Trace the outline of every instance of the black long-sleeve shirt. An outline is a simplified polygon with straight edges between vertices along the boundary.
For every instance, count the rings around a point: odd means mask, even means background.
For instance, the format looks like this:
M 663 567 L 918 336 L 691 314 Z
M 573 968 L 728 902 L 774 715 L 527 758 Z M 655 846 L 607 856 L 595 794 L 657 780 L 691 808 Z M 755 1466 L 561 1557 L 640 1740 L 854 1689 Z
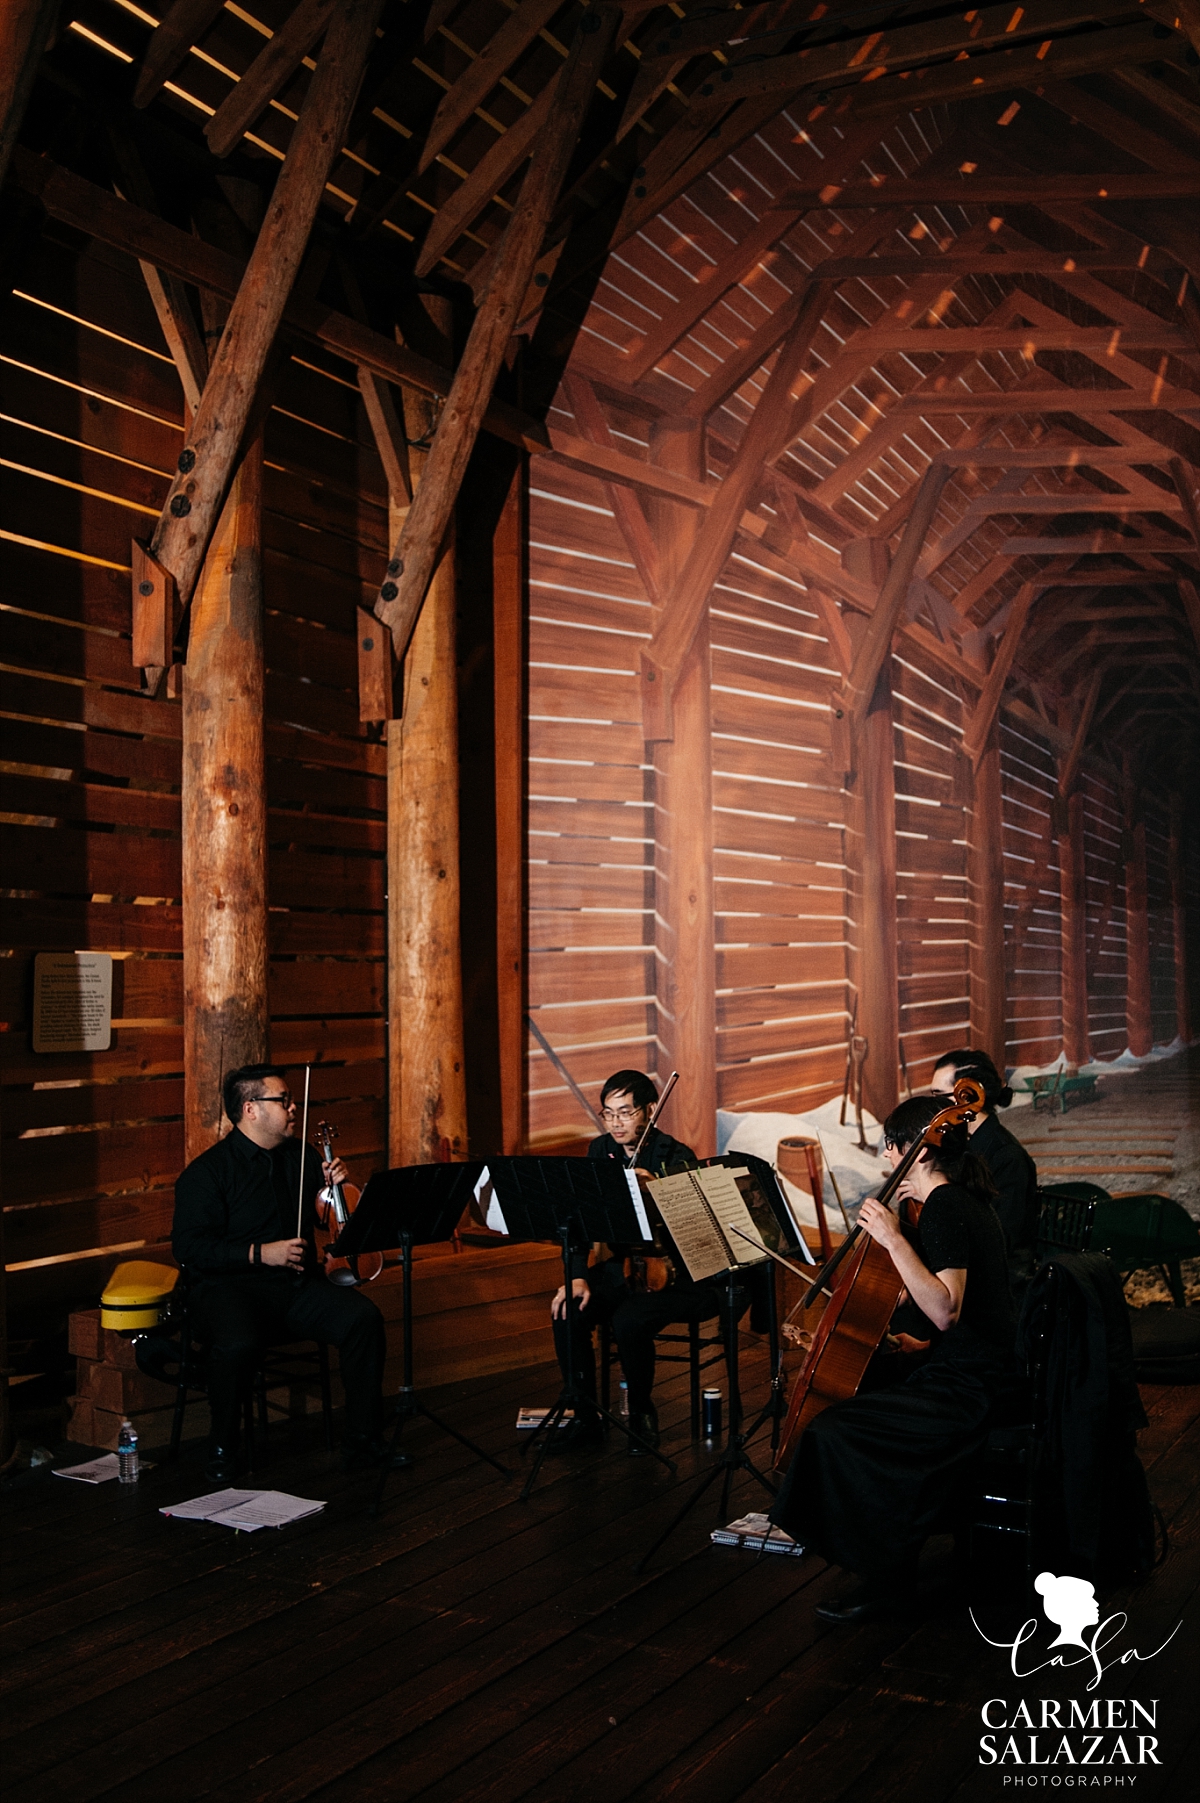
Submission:
M 258 1270 L 276 1276 L 277 1268 L 252 1266 L 249 1255 L 251 1245 L 296 1237 L 302 1147 L 298 1139 L 291 1138 L 268 1152 L 236 1128 L 189 1164 L 176 1181 L 171 1247 L 180 1266 L 193 1277 L 221 1276 Z M 304 1202 L 301 1235 L 310 1242 L 305 1267 L 315 1265 L 315 1200 L 324 1179 L 318 1155 L 309 1147 L 304 1158 Z
M 656 1128 L 652 1128 L 638 1156 L 638 1167 L 659 1176 L 697 1166 L 698 1161 L 692 1149 Z M 606 1132 L 589 1143 L 589 1159 L 615 1159 L 628 1169 L 628 1150 Z M 585 1244 L 572 1249 L 572 1277 L 587 1278 L 589 1249 Z M 660 1229 L 660 1236 L 665 1240 L 664 1251 L 670 1242 L 651 1203 L 647 1206 L 652 1228 Z M 645 1251 L 645 1247 L 619 1246 L 615 1245 L 610 1248 L 615 1258 L 622 1259 L 629 1253 Z M 676 1278 L 676 1288 L 689 1281 L 684 1275 Z
M 1026 1281 L 1033 1270 L 1038 1217 L 1037 1172 L 1035 1163 L 1023 1145 L 990 1113 L 970 1137 L 968 1150 L 986 1165 L 998 1190 L 993 1205 L 1003 1231 L 1011 1279 L 1018 1283 Z

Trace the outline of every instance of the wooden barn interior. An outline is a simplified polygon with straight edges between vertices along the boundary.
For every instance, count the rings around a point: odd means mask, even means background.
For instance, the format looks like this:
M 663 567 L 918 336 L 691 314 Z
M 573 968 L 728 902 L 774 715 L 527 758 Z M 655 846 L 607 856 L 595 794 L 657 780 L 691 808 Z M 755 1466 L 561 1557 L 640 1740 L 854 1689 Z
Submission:
M 1081 1164 L 1078 1137 L 1050 1168 L 1161 1189 L 1197 1119 L 1200 818 L 1200 0 L 1033 0 L 967 9 L 930 0 L 7 0 L 0 19 L 4 968 L 2 1071 L 5 1456 L 23 1435 L 104 1449 L 131 1412 L 153 1457 L 172 1410 L 106 1347 L 94 1311 L 113 1268 L 129 1258 L 168 1263 L 174 1179 L 222 1130 L 222 1075 L 268 1057 L 304 1082 L 358 1184 L 376 1169 L 504 1154 L 581 1155 L 593 1129 L 559 1062 L 593 1108 L 611 1070 L 681 1075 L 664 1124 L 701 1153 L 717 1152 L 717 1114 L 805 1114 L 839 1096 L 856 1046 L 865 1108 L 880 1121 L 951 1046 L 983 1047 L 1001 1070 L 1096 1069 L 1117 1139 Z M 483 1572 L 498 1487 L 440 1448 L 373 1530 L 342 1480 L 334 1555 L 306 1522 L 290 1541 L 341 1601 L 286 1596 L 287 1535 L 189 1541 L 185 1583 L 156 1506 L 49 1484 L 13 1494 L 32 1564 L 10 1607 L 30 1622 L 16 1764 L 31 1795 L 138 1797 L 773 1797 L 810 1775 L 816 1797 L 973 1797 L 967 1718 L 945 1630 L 875 1629 L 805 1678 L 807 1706 L 754 1762 L 751 1699 L 807 1655 L 785 1632 L 778 1575 L 755 1568 L 724 1619 L 776 1660 L 765 1673 L 699 1636 L 694 1694 L 669 1629 L 732 1576 L 696 1577 L 697 1539 L 655 1588 L 630 1577 L 616 1510 L 650 1524 L 675 1493 L 622 1467 L 590 1500 L 590 1592 L 563 1607 L 594 1624 L 617 1591 L 658 1599 L 634 1660 L 638 1700 L 677 1685 L 659 1761 L 626 1770 L 603 1737 L 636 1706 L 613 1690 L 522 1755 L 502 1737 L 567 1694 L 547 1597 L 502 1675 L 482 1657 L 471 1681 L 485 1697 L 455 1779 L 447 1750 L 475 1691 L 450 1669 L 476 1594 L 430 1561 L 448 1521 Z M 524 1374 L 551 1358 L 546 1306 L 561 1274 L 555 1246 L 494 1243 L 467 1222 L 455 1243 L 418 1249 L 414 1309 L 420 1376 L 508 1446 Z M 351 1674 L 331 1713 L 367 1708 L 354 1675 L 393 1642 L 347 1625 L 391 1597 L 393 1634 L 429 1633 L 433 1676 L 408 1709 L 307 1763 L 244 1726 L 212 1738 L 239 1682 L 317 1623 Z M 98 1051 L 35 1049 L 35 959 L 85 951 L 111 958 L 111 1040 Z M 1154 1393 L 1156 1499 L 1183 1522 L 1154 1607 L 1176 1614 L 1195 1587 L 1194 1387 Z M 206 1585 L 235 1652 L 202 1739 L 202 1678 L 121 1717 L 112 1690 L 150 1680 L 165 1634 L 190 1674 L 218 1647 L 188 1627 Z M 292 1422 L 284 1486 L 311 1495 L 311 1417 Z M 560 1472 L 532 1519 L 562 1537 L 578 1492 Z M 399 1381 L 401 1290 L 390 1270 L 375 1287 Z M 97 1598 L 136 1562 L 148 1619 Z M 310 1696 L 267 1677 L 297 1745 Z M 407 1551 L 429 1595 L 379 1587 Z M 1166 1135 L 1155 1166 L 1135 1141 L 1143 1109 Z M 890 1735 L 906 1750 L 892 1783 L 870 1762 Z M 924 1752 L 933 1710 L 954 1726 L 938 1759 Z M 1139 1777 L 1139 1794 L 1167 1795 L 1171 1765 Z M 868 1703 L 867 1729 L 854 1764 L 846 1726 Z M 276 1613 L 239 1608 L 251 1576 Z

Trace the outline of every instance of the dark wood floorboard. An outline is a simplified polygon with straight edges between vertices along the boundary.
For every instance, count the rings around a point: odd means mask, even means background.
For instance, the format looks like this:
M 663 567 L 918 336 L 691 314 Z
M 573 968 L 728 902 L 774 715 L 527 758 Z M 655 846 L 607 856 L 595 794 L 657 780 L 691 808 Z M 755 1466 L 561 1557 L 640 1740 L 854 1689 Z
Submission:
M 812 1611 L 842 1580 L 817 1559 L 766 1560 L 710 1548 L 716 1486 L 641 1575 L 633 1564 L 710 1468 L 712 1455 L 688 1439 L 685 1379 L 672 1373 L 659 1384 L 667 1448 L 679 1461 L 676 1476 L 622 1451 L 552 1456 L 530 1500 L 427 1423 L 413 1430 L 414 1470 L 392 1476 L 382 1517 L 368 1517 L 370 1481 L 343 1476 L 314 1418 L 277 1425 L 254 1483 L 327 1499 L 325 1514 L 280 1533 L 249 1535 L 161 1518 L 159 1507 L 202 1490 L 198 1452 L 147 1473 L 135 1493 L 86 1488 L 32 1472 L 3 1496 L 7 1581 L 0 1609 L 0 1750 L 8 1789 L 28 1803 L 87 1803 L 116 1792 L 128 1803 L 484 1803 L 783 1803 L 980 1803 L 1006 1795 L 1000 1772 L 979 1766 L 980 1707 L 989 1694 L 1059 1694 L 1062 1677 L 1017 1683 L 959 1606 L 834 1630 Z M 1105 1614 L 1127 1607 L 1133 1642 L 1153 1649 L 1186 1612 L 1185 1627 L 1141 1677 L 1107 1673 L 1101 1694 L 1159 1696 L 1162 1766 L 1137 1769 L 1138 1798 L 1178 1796 L 1193 1765 L 1195 1618 L 1200 1576 L 1200 1387 L 1144 1391 L 1149 1421 L 1139 1441 L 1154 1496 L 1172 1528 L 1170 1555 L 1140 1588 L 1103 1599 Z M 553 1370 L 541 1368 L 448 1387 L 429 1400 L 452 1423 L 516 1467 L 515 1408 L 553 1396 Z M 747 1338 L 747 1392 L 753 1404 L 765 1390 L 765 1358 Z M 757 1506 L 757 1486 L 740 1479 L 733 1509 Z

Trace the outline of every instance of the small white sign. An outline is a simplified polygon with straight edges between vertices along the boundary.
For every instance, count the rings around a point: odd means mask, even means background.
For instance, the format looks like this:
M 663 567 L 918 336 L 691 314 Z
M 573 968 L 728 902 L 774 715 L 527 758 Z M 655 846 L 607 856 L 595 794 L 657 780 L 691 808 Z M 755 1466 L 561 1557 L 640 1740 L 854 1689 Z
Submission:
M 35 959 L 33 1025 L 33 1048 L 35 1053 L 108 1050 L 112 1042 L 112 957 L 105 953 L 84 952 L 80 953 L 39 953 Z

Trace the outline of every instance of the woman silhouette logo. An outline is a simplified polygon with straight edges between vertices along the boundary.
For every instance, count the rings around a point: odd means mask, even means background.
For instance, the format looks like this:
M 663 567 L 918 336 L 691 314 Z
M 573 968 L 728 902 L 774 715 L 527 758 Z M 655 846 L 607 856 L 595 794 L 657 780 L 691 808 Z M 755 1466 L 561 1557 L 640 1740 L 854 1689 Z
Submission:
M 1036 1578 L 1034 1587 L 1043 1599 L 1043 1611 L 1048 1621 L 1059 1628 L 1059 1635 L 1051 1646 L 1076 1645 L 1090 1651 L 1082 1636 L 1084 1627 L 1093 1627 L 1099 1622 L 1099 1612 L 1092 1583 L 1070 1576 L 1058 1577 L 1047 1571 Z

